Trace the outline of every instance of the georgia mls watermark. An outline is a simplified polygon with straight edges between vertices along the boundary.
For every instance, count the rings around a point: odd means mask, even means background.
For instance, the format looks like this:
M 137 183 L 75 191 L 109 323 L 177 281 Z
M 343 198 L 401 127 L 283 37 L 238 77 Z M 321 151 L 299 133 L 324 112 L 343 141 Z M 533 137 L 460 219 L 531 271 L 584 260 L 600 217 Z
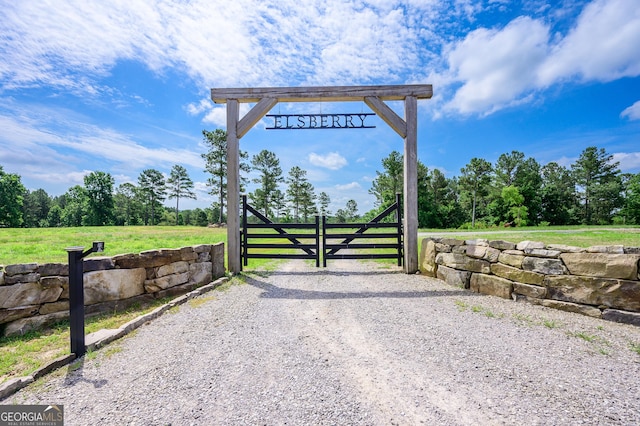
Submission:
M 63 426 L 64 422 L 64 410 L 62 405 L 0 405 L 0 426 Z

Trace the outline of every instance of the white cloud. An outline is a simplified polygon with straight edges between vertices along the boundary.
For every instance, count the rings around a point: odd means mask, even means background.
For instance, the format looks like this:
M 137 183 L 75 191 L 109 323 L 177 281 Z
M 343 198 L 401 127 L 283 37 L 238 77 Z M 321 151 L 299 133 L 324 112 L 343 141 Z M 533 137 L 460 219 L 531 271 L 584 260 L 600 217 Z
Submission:
M 43 86 L 88 97 L 114 96 L 114 88 L 104 87 L 104 80 L 119 62 L 138 62 L 160 77 L 170 71 L 185 75 L 201 87 L 236 87 L 309 84 L 313 85 L 424 82 L 436 83 L 438 92 L 429 105 L 446 104 L 446 108 L 432 109 L 434 115 L 448 112 L 484 115 L 512 105 L 531 101 L 538 90 L 568 79 L 597 80 L 605 81 L 640 74 L 640 17 L 637 12 L 637 0 L 596 0 L 587 5 L 571 27 L 575 2 L 552 6 L 544 20 L 523 16 L 515 19 L 503 28 L 479 28 L 456 40 L 455 33 L 474 27 L 476 16 L 486 8 L 495 10 L 505 3 L 495 0 L 486 4 L 471 1 L 375 0 L 312 0 L 302 3 L 297 0 L 191 0 L 187 2 L 148 1 L 144 2 L 73 0 L 63 1 L 6 1 L 0 13 L 0 80 L 1 90 Z M 185 107 L 192 116 L 202 114 L 204 124 L 226 125 L 222 112 L 202 101 Z M 569 25 L 569 32 L 552 34 L 554 19 Z M 141 101 L 135 95 L 126 101 Z
M 613 161 L 620 163 L 619 167 L 622 172 L 632 171 L 636 171 L 640 170 L 640 152 L 633 152 L 629 153 L 613 153 Z
M 537 92 L 554 84 L 573 79 L 584 81 L 609 81 L 624 77 L 634 77 L 640 75 L 640 16 L 636 0 L 596 0 L 586 6 L 566 35 L 557 34 L 551 35 L 549 25 L 545 22 L 527 17 L 516 18 L 503 28 L 497 29 L 480 28 L 469 33 L 463 40 L 454 42 L 443 52 L 448 62 L 448 70 L 439 74 L 431 74 L 445 88 L 454 89 L 455 93 L 450 101 L 446 103 L 446 110 L 467 114 L 487 115 L 503 108 L 533 101 Z
M 501 30 L 478 29 L 468 34 L 464 40 L 454 45 L 447 57 L 454 80 L 463 83 L 446 107 L 464 114 L 473 113 L 489 113 L 514 103 L 525 101 L 527 92 L 531 89 L 536 78 L 536 68 L 546 55 L 549 36 L 548 28 L 538 21 L 526 17 L 516 19 Z
M 421 61 L 420 54 L 425 35 L 433 37 L 434 32 L 424 31 L 433 26 L 436 14 L 445 12 L 438 2 L 410 2 L 410 9 L 402 2 L 382 2 L 377 8 L 357 1 L 313 0 L 302 4 L 296 0 L 235 0 L 194 0 L 187 2 L 148 1 L 144 2 L 110 2 L 79 0 L 60 2 L 43 0 L 39 2 L 9 2 L 0 13 L 0 50 L 3 54 L 0 76 L 5 88 L 44 85 L 89 93 L 99 91 L 95 83 L 97 78 L 106 76 L 119 61 L 138 61 L 159 75 L 168 69 L 181 69 L 198 83 L 213 87 L 280 85 L 294 81 L 311 84 L 367 82 L 377 78 L 397 81 L 401 74 L 416 68 Z
M 626 118 L 630 120 L 640 120 L 640 101 L 637 101 L 632 105 L 625 109 L 620 115 L 621 118 Z
M 352 182 L 347 184 L 341 185 L 337 185 L 336 184 L 335 189 L 339 191 L 346 191 L 359 190 L 363 187 L 357 182 Z
M 620 78 L 640 75 L 640 17 L 637 0 L 596 0 L 586 6 L 568 35 L 557 44 L 540 69 L 539 78 L 541 86 L 548 86 L 558 81 L 577 76 L 586 81 L 596 80 L 601 81 L 609 81 Z
M 4 145 L 0 155 L 0 160 L 11 162 L 16 159 L 20 163 L 29 165 L 21 175 L 31 176 L 41 174 L 42 169 L 52 174 L 51 181 L 58 181 L 55 175 L 63 176 L 71 169 L 90 160 L 98 163 L 108 161 L 118 164 L 120 169 L 127 170 L 179 163 L 203 169 L 203 161 L 198 152 L 180 148 L 176 149 L 159 146 L 144 145 L 140 142 L 133 140 L 130 136 L 111 129 L 107 129 L 85 122 L 82 118 L 70 111 L 46 108 L 35 108 L 30 110 L 18 109 L 10 111 L 0 111 L 0 125 L 4 130 L 2 141 Z
M 331 170 L 338 170 L 348 164 L 347 160 L 338 153 L 337 152 L 333 152 L 326 155 L 321 155 L 314 153 L 310 153 L 308 157 L 310 163 L 316 166 L 327 168 Z

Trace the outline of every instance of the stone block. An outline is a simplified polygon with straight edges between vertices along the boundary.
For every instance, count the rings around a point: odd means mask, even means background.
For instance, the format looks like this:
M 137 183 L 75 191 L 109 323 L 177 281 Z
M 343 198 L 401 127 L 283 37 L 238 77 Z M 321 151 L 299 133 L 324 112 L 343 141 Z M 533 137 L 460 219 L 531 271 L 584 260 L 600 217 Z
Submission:
M 516 244 L 514 243 L 501 240 L 492 240 L 494 241 L 489 241 L 489 246 L 496 249 L 501 250 L 512 250 L 516 248 Z
M 584 248 L 559 244 L 550 244 L 546 247 L 553 250 L 557 250 L 563 253 L 582 253 L 586 252 L 586 249 Z
M 3 336 L 9 337 L 22 335 L 30 331 L 48 327 L 65 319 L 68 318 L 69 314 L 68 312 L 59 312 L 46 315 L 40 315 L 32 317 L 20 319 L 7 324 L 4 329 Z
M 602 314 L 600 310 L 592 306 L 583 305 L 574 303 L 554 300 L 544 299 L 539 303 L 543 306 L 551 308 L 580 314 L 596 318 L 601 318 Z
M 437 266 L 435 262 L 436 252 L 436 244 L 433 240 L 429 239 L 423 239 L 419 260 L 420 270 L 422 274 L 431 277 L 436 277 L 436 272 Z
M 486 260 L 492 263 L 497 262 L 500 254 L 500 250 L 486 246 L 480 246 L 476 245 L 474 246 L 468 245 L 466 251 L 466 255 L 475 258 Z
M 219 243 L 212 245 L 211 250 L 212 273 L 212 277 L 214 280 L 224 276 L 226 272 L 224 264 L 225 256 L 225 248 L 224 243 Z
M 438 278 L 446 282 L 447 284 L 458 287 L 467 288 L 467 290 L 470 286 L 470 282 L 471 272 L 467 271 L 461 271 L 444 266 L 440 266 L 437 270 L 437 278 Z
M 159 299 L 166 297 L 171 297 L 179 295 L 182 295 L 191 291 L 197 286 L 193 283 L 189 283 L 180 285 L 162 290 L 158 291 L 152 295 Z
M 489 242 L 488 239 L 474 239 L 472 240 L 465 240 L 465 245 L 470 246 L 470 245 L 483 246 L 489 246 Z
M 524 251 L 526 255 L 535 257 L 554 258 L 558 258 L 562 252 L 558 250 L 544 249 L 532 248 L 528 248 L 524 250 Z
M 470 289 L 473 291 L 484 294 L 492 295 L 507 299 L 511 299 L 511 295 L 513 290 L 513 283 L 506 279 L 495 276 L 476 273 L 471 275 L 470 284 Z
M 435 245 L 436 252 L 450 252 L 452 251 L 452 247 L 448 245 L 436 242 Z
M 208 244 L 203 244 L 201 245 L 197 245 L 192 247 L 193 251 L 197 253 L 210 252 L 212 248 L 212 245 Z
M 624 253 L 627 254 L 640 254 L 640 247 L 627 247 L 624 249 Z
M 436 263 L 439 265 L 444 265 L 456 269 L 486 274 L 490 273 L 490 262 L 480 259 L 476 259 L 468 257 L 462 254 L 452 253 L 438 253 L 436 257 Z
M 521 250 L 517 250 L 513 249 L 515 250 L 504 250 L 503 253 L 513 255 L 517 255 L 524 256 L 525 252 Z
M 129 253 L 127 254 L 120 254 L 113 257 L 114 264 L 116 268 L 127 269 L 132 269 L 136 268 L 141 267 L 140 256 L 137 254 Z
M 526 249 L 544 249 L 546 245 L 542 242 L 534 241 L 522 241 L 516 245 L 516 249 L 519 250 L 523 251 Z
M 140 253 L 140 259 L 141 263 L 140 267 L 157 267 L 176 262 L 181 261 L 181 254 L 180 249 L 162 249 L 156 250 L 147 251 Z
M 448 252 L 459 254 L 466 254 L 467 245 L 460 245 L 458 246 L 451 246 L 451 250 Z
M 0 286 L 5 285 L 5 274 L 4 270 L 0 270 Z
M 68 264 L 54 263 L 43 264 L 38 266 L 37 272 L 43 277 L 56 276 L 68 276 Z
M 159 278 L 144 281 L 144 288 L 147 293 L 153 293 L 165 289 L 187 283 L 189 282 L 189 272 L 183 272 L 185 273 L 169 275 Z
M 462 240 L 455 239 L 449 238 L 441 238 L 439 242 L 443 244 L 446 244 L 450 246 L 460 246 L 465 244 L 466 243 Z
M 514 293 L 526 296 L 529 298 L 533 298 L 537 300 L 546 298 L 547 292 L 547 288 L 545 287 L 514 282 L 513 285 L 513 293 Z
M 39 305 L 32 305 L 30 306 L 25 306 L 0 310 L 0 324 L 14 321 L 18 319 L 32 316 L 38 314 Z
M 56 312 L 69 311 L 69 300 L 61 301 L 50 303 L 46 303 L 41 306 L 39 310 L 39 315 L 44 315 Z
M 194 253 L 197 257 L 195 260 L 198 262 L 202 263 L 203 262 L 210 262 L 211 260 L 211 256 L 210 252 L 203 252 L 205 253 L 200 253 L 198 254 Z
M 500 263 L 491 264 L 491 272 L 496 275 L 503 278 L 527 284 L 542 285 L 545 277 L 544 275 L 534 272 L 520 269 Z
M 157 268 L 156 274 L 156 278 L 160 278 L 169 275 L 176 274 L 180 274 L 189 271 L 189 264 L 183 260 L 178 262 L 170 263 L 170 264 L 162 266 Z
M 35 272 L 24 274 L 5 275 L 5 285 L 11 285 L 21 283 L 36 283 L 40 280 L 40 275 Z
M 144 284 L 146 276 L 146 272 L 144 268 L 138 268 L 134 269 L 115 269 L 89 272 L 84 274 L 84 291 L 85 305 L 95 304 L 100 302 L 130 298 L 144 293 Z
M 0 401 L 12 395 L 21 389 L 25 387 L 34 381 L 33 376 L 25 376 L 9 379 L 1 384 L 0 385 Z M 8 422 L 5 424 L 13 424 L 13 422 Z M 22 424 L 22 422 L 16 422 L 16 424 Z
M 617 254 L 624 254 L 624 245 L 611 245 L 607 246 L 601 245 L 597 245 L 595 246 L 591 246 L 586 249 L 586 252 L 591 253 L 596 253 Z
M 39 283 L 33 282 L 29 283 L 23 283 L 12 285 L 7 285 L 0 287 L 0 309 L 7 309 L 32 305 L 36 305 L 40 303 L 42 288 Z
M 522 264 L 525 256 L 518 254 L 511 254 L 506 252 L 502 252 L 498 258 L 498 262 L 507 265 L 517 268 L 522 268 Z
M 635 313 L 623 311 L 612 309 L 605 309 L 602 313 L 602 318 L 606 320 L 611 321 L 622 323 L 631 324 L 640 327 L 640 313 Z
M 69 280 L 68 276 L 49 276 L 40 278 L 40 283 L 43 288 L 57 287 L 61 287 L 68 284 Z
M 209 261 L 205 263 L 196 263 L 189 265 L 189 282 L 194 283 L 197 285 L 202 285 L 207 284 L 213 281 L 212 274 L 212 265 Z
M 29 264 L 15 264 L 7 265 L 4 269 L 7 277 L 15 275 L 21 275 L 33 273 L 37 272 L 38 267 L 38 263 L 31 263 Z
M 194 250 L 194 247 L 185 247 L 180 249 L 181 257 L 181 261 L 190 262 L 194 261 L 199 258 L 199 253 Z M 207 250 L 203 252 L 206 256 L 208 256 L 210 250 Z M 205 245 L 203 246 L 207 246 L 209 245 Z
M 572 275 L 582 275 L 586 276 L 616 278 L 630 280 L 638 280 L 638 262 L 640 255 L 624 254 L 588 253 L 563 253 L 560 257 Z
M 565 272 L 565 268 L 562 261 L 559 259 L 542 258 L 532 257 L 524 257 L 522 264 L 522 269 L 547 275 L 563 275 Z
M 63 283 L 62 288 L 63 290 L 60 296 L 59 295 L 59 300 L 68 299 L 69 299 L 69 286 L 68 282 L 64 284 Z
M 85 258 L 83 262 L 83 269 L 85 273 L 94 271 L 114 269 L 115 268 L 115 264 L 113 259 L 109 257 L 93 257 L 91 258 Z
M 640 312 L 640 282 L 636 281 L 580 276 L 567 275 L 563 276 L 550 276 L 545 278 L 545 284 L 548 288 L 548 297 L 552 299 L 598 306 L 602 305 L 613 308 Z

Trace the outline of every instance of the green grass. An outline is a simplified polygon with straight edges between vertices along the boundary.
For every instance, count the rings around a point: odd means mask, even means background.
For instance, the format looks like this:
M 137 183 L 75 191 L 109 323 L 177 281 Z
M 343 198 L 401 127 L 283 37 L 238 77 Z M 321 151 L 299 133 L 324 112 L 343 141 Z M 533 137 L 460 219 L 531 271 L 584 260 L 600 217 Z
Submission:
M 640 355 L 640 344 L 632 343 L 630 343 L 630 348 L 631 350 L 639 355 Z
M 550 329 L 558 328 L 560 325 L 559 323 L 553 320 L 550 320 L 544 319 L 541 324 Z
M 588 342 L 591 343 L 595 342 L 597 340 L 597 336 L 588 334 L 589 333 L 583 332 L 572 332 L 574 333 L 569 333 L 571 336 L 579 338 Z
M 0 337 L 0 383 L 15 377 L 28 375 L 57 358 L 70 353 L 70 342 L 69 323 L 67 319 L 45 330 L 31 331 L 22 336 L 8 337 Z M 85 334 L 89 334 L 102 329 L 114 329 L 170 301 L 172 297 L 155 300 L 151 303 L 144 306 L 133 306 L 124 312 L 104 314 L 97 316 L 86 318 L 85 325 Z M 198 308 L 204 304 L 217 298 L 213 293 L 190 300 L 188 304 L 194 308 Z M 234 285 L 241 284 L 241 279 L 233 278 L 215 289 L 214 292 L 224 292 Z M 108 347 L 105 351 L 105 356 L 110 356 L 121 351 L 120 347 Z M 179 312 L 180 306 L 176 306 L 166 312 L 175 313 Z M 87 359 L 91 359 L 98 355 L 94 352 L 88 352 Z M 134 335 L 135 331 L 128 335 Z
M 91 247 L 93 241 L 105 241 L 105 251 L 100 255 L 109 256 L 126 253 L 137 253 L 148 250 L 164 248 L 175 248 L 203 244 L 211 244 L 226 241 L 226 229 L 188 226 L 135 226 L 123 227 L 110 226 L 106 227 L 46 228 L 33 229 L 13 228 L 0 228 L 0 265 L 23 263 L 65 263 L 69 260 L 65 248 L 75 246 Z
M 39 368 L 59 357 L 70 353 L 69 323 L 67 319 L 45 330 L 32 331 L 20 336 L 0 338 L 0 383 L 14 377 L 29 375 Z M 168 302 L 171 298 L 157 299 L 145 307 L 135 306 L 123 312 L 111 314 L 105 314 L 87 318 L 85 324 L 85 333 L 89 334 L 102 329 L 112 329 L 117 328 L 131 320 L 150 311 L 163 304 Z
M 424 236 L 431 234 L 436 234 L 440 236 L 444 233 L 447 237 L 467 240 L 480 238 L 509 241 L 515 243 L 526 240 L 541 241 L 547 244 L 563 244 L 581 247 L 587 247 L 595 245 L 609 245 L 640 246 L 640 226 L 563 226 L 549 227 L 496 228 L 469 230 L 454 230 L 420 229 L 419 232 Z

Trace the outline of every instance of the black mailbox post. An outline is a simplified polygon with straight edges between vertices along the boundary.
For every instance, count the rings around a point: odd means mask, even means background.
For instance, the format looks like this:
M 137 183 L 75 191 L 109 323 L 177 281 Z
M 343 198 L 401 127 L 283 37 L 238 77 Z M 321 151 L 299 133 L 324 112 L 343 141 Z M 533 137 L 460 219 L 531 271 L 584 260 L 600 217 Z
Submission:
M 91 253 L 104 251 L 104 242 L 94 242 L 91 248 L 83 252 L 84 247 L 70 247 L 65 249 L 68 253 L 69 273 L 69 301 L 70 323 L 70 331 L 71 353 L 75 354 L 78 359 L 86 353 L 84 323 L 84 302 L 83 279 L 83 263 L 82 259 Z

